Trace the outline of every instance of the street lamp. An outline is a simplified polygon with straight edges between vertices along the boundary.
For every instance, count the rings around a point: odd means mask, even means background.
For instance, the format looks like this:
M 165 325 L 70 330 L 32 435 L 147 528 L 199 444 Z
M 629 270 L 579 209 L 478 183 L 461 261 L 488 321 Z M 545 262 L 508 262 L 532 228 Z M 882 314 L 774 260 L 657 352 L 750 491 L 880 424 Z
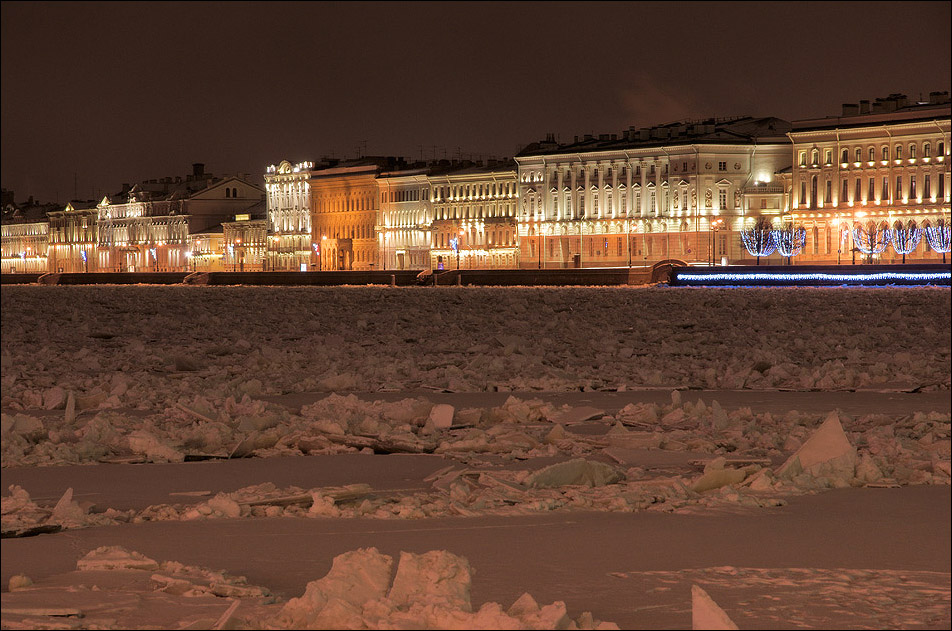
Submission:
M 628 267 L 631 268 L 632 266 L 632 259 L 631 236 L 631 227 L 630 218 L 626 218 L 627 247 L 628 257 Z
M 710 228 L 711 236 L 711 245 L 709 254 L 710 258 L 710 265 L 713 266 L 715 257 L 714 250 L 716 243 L 716 233 L 723 225 L 723 219 L 719 218 L 711 222 Z

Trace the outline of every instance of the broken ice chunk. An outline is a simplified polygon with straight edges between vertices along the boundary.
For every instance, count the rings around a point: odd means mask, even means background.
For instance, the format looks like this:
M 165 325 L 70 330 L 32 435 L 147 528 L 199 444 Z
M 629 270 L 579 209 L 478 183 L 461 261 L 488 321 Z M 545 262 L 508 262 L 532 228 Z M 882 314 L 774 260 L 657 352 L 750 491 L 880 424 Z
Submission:
M 824 422 L 814 433 L 776 472 L 780 478 L 791 479 L 802 473 L 815 477 L 826 477 L 841 483 L 847 483 L 854 477 L 857 458 L 857 453 L 844 432 L 836 411 L 830 413 Z
M 737 626 L 730 618 L 723 609 L 716 604 L 706 591 L 697 585 L 692 585 L 692 629 L 697 630 L 738 630 Z
M 527 480 L 528 486 L 538 488 L 556 488 L 569 485 L 582 485 L 591 487 L 602 486 L 615 483 L 625 479 L 625 474 L 610 465 L 604 463 L 582 459 L 575 459 L 569 461 L 548 466 L 531 474 Z

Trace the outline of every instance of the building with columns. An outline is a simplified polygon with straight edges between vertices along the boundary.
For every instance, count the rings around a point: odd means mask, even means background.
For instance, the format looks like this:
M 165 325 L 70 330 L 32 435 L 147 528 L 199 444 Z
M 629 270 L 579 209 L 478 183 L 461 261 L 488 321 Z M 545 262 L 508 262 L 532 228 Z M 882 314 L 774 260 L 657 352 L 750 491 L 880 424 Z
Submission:
M 105 197 L 97 204 L 98 236 L 96 268 L 100 271 L 185 271 L 194 267 L 189 260 L 191 253 L 190 234 L 205 231 L 260 203 L 264 198 L 264 190 L 251 182 L 249 177 L 218 177 L 205 173 L 203 164 L 195 163 L 191 176 L 145 181 L 125 190 L 117 196 Z
M 787 179 L 791 200 L 787 220 L 806 228 L 806 241 L 798 262 L 860 262 L 865 259 L 883 263 L 901 262 L 904 256 L 891 246 L 878 253 L 863 252 L 867 245 L 856 241 L 857 235 L 853 228 L 873 225 L 874 231 L 883 232 L 900 222 L 906 225 L 912 220 L 918 228 L 941 219 L 950 224 L 950 101 L 948 92 L 932 92 L 928 100 L 911 101 L 903 94 L 843 105 L 841 116 L 795 121 L 789 135 L 793 145 L 793 164 Z M 931 251 L 925 238 L 904 260 L 927 262 L 941 261 L 941 254 Z
M 17 206 L 11 202 L 3 211 L 0 227 L 0 250 L 2 257 L 0 264 L 0 273 L 45 273 L 49 271 L 48 256 L 50 222 L 46 212 L 60 210 L 55 204 L 35 204 L 31 201 L 22 206 Z
M 738 231 L 761 215 L 779 215 L 784 205 L 784 191 L 778 180 L 779 174 L 790 162 L 789 122 L 774 118 L 737 117 L 670 124 L 641 129 L 630 128 L 622 134 L 576 137 L 572 143 L 557 143 L 552 135 L 523 149 L 515 158 L 518 165 L 518 197 L 519 266 L 524 267 L 646 266 L 668 258 L 689 262 L 743 262 L 750 257 L 741 247 Z
M 490 160 L 485 164 L 466 165 L 441 172 L 435 171 L 429 177 L 432 204 L 431 247 L 428 265 L 430 269 L 465 269 L 516 268 L 519 262 L 518 231 L 516 216 L 518 204 L 517 170 L 515 162 Z
M 432 214 L 430 194 L 429 169 L 425 167 L 383 172 L 376 179 L 379 192 L 379 202 L 376 225 L 380 269 L 424 269 L 429 267 Z
M 312 169 L 310 179 L 312 240 L 315 246 L 313 264 L 320 270 L 376 270 L 380 261 L 377 228 L 380 194 L 376 179 L 379 174 L 407 168 L 407 164 L 402 158 L 386 157 L 366 157 L 345 161 L 327 161 L 323 167 Z
M 263 200 L 242 213 L 236 214 L 233 221 L 222 222 L 222 239 L 223 249 L 222 266 L 227 271 L 263 271 L 270 269 L 267 263 L 268 253 L 268 217 L 266 200 Z
M 277 165 L 268 166 L 264 177 L 267 196 L 268 245 L 265 266 L 272 270 L 310 270 L 313 255 L 310 204 L 310 172 L 314 167 L 314 162 L 304 161 L 293 165 L 285 159 Z
M 61 210 L 49 212 L 49 243 L 47 260 L 50 272 L 77 273 L 94 272 L 99 271 L 97 252 L 99 245 L 98 207 L 94 201 L 71 201 Z

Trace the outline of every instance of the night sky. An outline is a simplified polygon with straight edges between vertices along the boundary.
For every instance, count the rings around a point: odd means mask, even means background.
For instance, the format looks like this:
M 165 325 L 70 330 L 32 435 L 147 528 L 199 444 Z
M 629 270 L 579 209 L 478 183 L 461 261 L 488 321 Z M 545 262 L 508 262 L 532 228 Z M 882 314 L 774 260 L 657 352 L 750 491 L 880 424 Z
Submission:
M 2 187 L 16 191 L 16 201 L 90 199 L 117 192 L 123 182 L 188 174 L 194 161 L 217 175 L 248 172 L 259 182 L 267 164 L 332 156 L 400 155 L 415 159 L 508 156 L 551 131 L 564 141 L 585 133 L 619 133 L 630 125 L 645 126 L 681 119 L 750 114 L 795 119 L 839 114 L 840 104 L 903 92 L 913 99 L 950 88 L 950 2 L 528 3 L 76 3 L 2 2 Z

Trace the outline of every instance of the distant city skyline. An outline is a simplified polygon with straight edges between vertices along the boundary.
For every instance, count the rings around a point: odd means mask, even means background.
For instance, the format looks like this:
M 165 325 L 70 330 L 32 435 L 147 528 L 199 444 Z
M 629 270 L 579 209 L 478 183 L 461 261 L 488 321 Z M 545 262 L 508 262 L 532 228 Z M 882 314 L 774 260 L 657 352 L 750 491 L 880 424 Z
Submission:
M 550 133 L 567 142 L 575 135 L 611 133 L 678 120 L 740 115 L 775 116 L 789 120 L 838 115 L 841 104 L 903 92 L 913 100 L 950 88 L 950 3 L 595 3 L 566 4 L 518 3 L 43 3 L 2 3 L 2 187 L 15 191 L 16 201 L 90 199 L 118 192 L 122 183 L 189 174 L 192 163 L 201 162 L 215 175 L 249 173 L 257 183 L 268 165 L 281 161 L 320 160 L 321 156 L 396 155 L 410 159 L 506 157 Z

